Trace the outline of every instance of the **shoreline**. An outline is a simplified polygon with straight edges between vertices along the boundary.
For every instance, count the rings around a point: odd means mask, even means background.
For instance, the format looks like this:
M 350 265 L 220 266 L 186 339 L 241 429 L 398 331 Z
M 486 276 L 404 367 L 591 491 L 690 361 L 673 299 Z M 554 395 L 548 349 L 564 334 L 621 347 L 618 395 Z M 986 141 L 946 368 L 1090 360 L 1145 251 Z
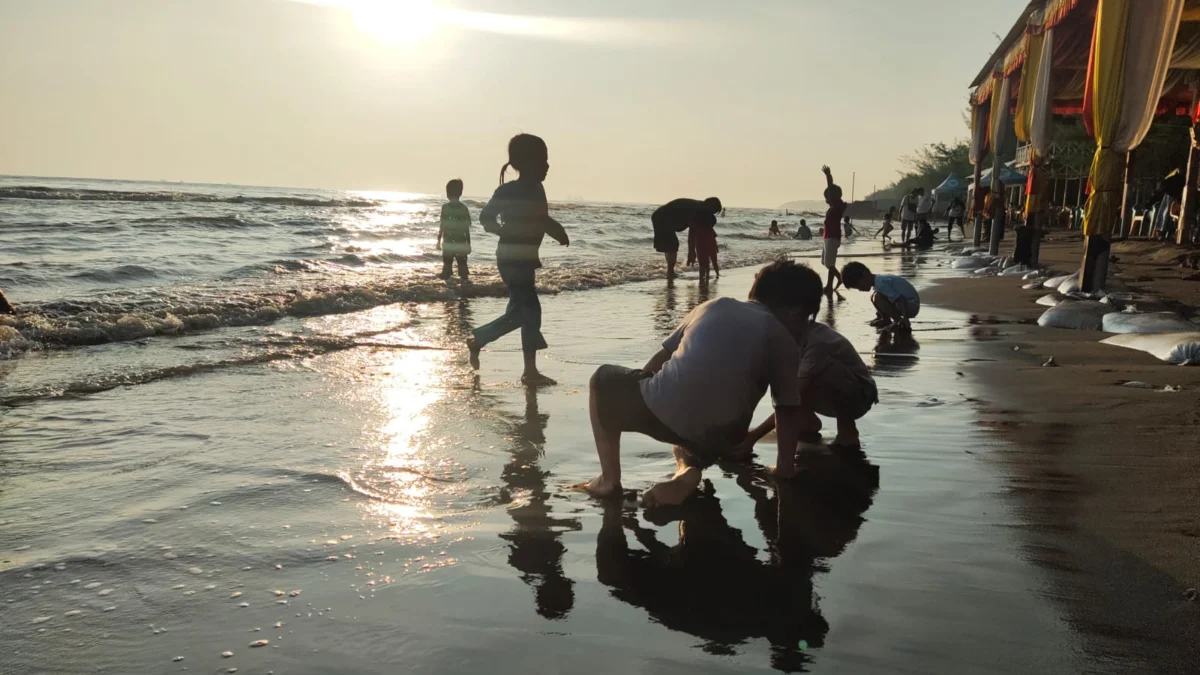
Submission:
M 1009 488 L 1028 524 L 1023 533 L 1027 555 L 1049 569 L 1055 583 L 1046 592 L 1059 599 L 1079 626 L 1098 636 L 1111 648 L 1115 640 L 1133 648 L 1138 636 L 1156 646 L 1147 656 L 1172 671 L 1192 672 L 1200 650 L 1194 639 L 1200 632 L 1200 608 L 1193 591 L 1200 583 L 1200 498 L 1195 479 L 1200 470 L 1200 369 L 1167 365 L 1147 353 L 1099 343 L 1105 333 L 1037 327 L 1036 319 L 1046 308 L 1033 303 L 1044 290 L 1023 290 L 1021 277 L 941 278 L 923 292 L 925 303 L 970 314 L 979 358 L 963 365 L 963 374 L 978 383 L 985 396 L 976 401 L 980 426 L 993 430 L 1004 442 L 993 458 L 1010 480 Z M 1161 304 L 1188 316 L 1194 316 L 1200 284 L 1157 257 L 1153 242 L 1125 242 L 1115 251 L 1117 282 L 1161 298 Z M 1042 245 L 1043 264 L 1067 272 L 1078 263 L 1078 236 L 1067 235 Z M 1150 382 L 1155 390 L 1120 386 L 1127 381 Z M 1164 385 L 1183 387 L 1179 392 L 1163 392 Z M 1052 356 L 1058 367 L 1042 366 Z

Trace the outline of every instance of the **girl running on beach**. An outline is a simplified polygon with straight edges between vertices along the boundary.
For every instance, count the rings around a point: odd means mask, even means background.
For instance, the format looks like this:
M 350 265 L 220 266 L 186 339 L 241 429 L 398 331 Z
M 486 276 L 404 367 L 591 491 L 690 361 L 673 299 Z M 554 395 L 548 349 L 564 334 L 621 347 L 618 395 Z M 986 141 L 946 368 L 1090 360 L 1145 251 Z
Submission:
M 538 251 L 544 236 L 548 234 L 562 245 L 569 246 L 569 238 L 562 225 L 549 216 L 547 201 L 543 184 L 549 169 L 547 145 L 540 137 L 520 133 L 509 141 L 508 162 L 502 168 L 500 178 L 501 184 L 479 215 L 484 231 L 500 236 L 496 254 L 498 271 L 509 292 L 509 300 L 505 313 L 495 320 L 474 330 L 467 343 L 472 367 L 478 371 L 480 350 L 486 345 L 519 328 L 524 356 L 523 383 L 535 385 L 548 385 L 556 382 L 537 371 L 536 352 L 548 346 L 541 333 L 541 309 L 535 286 L 535 270 L 541 266 Z M 505 174 L 509 165 L 518 171 L 519 177 L 514 182 L 505 183 Z

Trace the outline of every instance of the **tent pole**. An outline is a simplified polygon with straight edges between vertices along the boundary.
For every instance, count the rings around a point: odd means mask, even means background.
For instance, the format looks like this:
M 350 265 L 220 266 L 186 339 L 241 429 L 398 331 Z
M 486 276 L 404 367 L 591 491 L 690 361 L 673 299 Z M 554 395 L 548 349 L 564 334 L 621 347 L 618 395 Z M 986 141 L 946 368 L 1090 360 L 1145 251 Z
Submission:
M 1081 290 L 1087 294 L 1104 288 L 1106 279 L 1111 245 L 1110 237 L 1106 235 L 1091 235 L 1085 237 L 1085 249 L 1080 282 Z M 1125 177 L 1122 192 L 1122 211 L 1125 207 L 1124 198 L 1127 192 L 1130 153 L 1125 153 L 1123 159 L 1125 167 L 1124 172 Z M 1119 217 L 1123 219 L 1123 211 Z
M 973 246 L 977 248 L 981 245 L 983 218 L 984 220 L 982 194 L 980 188 L 982 169 L 982 161 L 975 163 L 974 170 L 973 195 L 974 213 Z
M 997 185 L 1001 194 L 993 196 L 994 214 L 992 214 L 992 225 L 990 229 L 989 256 L 998 256 L 1007 214 L 1008 198 L 1007 191 L 1001 179 L 1003 166 L 998 151 L 994 155 L 992 181 L 994 193 Z
M 1186 181 L 1176 233 L 1176 243 L 1181 245 L 1191 240 L 1190 231 L 1194 218 L 1193 212 L 1197 207 L 1197 201 L 1200 197 L 1196 189 L 1197 181 L 1197 173 L 1200 169 L 1197 165 L 1200 160 L 1200 150 L 1197 146 L 1196 139 L 1196 127 L 1194 126 L 1190 129 L 1191 147 L 1189 153 L 1186 174 Z

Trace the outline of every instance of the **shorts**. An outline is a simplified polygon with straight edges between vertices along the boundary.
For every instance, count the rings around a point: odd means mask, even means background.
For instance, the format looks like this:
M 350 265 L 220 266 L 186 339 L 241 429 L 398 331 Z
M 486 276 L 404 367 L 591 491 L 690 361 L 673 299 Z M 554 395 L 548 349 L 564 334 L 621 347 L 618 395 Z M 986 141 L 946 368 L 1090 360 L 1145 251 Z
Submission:
M 823 370 L 811 380 L 811 384 L 802 394 L 802 406 L 820 415 L 837 419 L 861 419 L 878 401 L 878 390 L 873 378 L 854 371 L 851 367 L 839 361 L 831 359 Z
M 950 216 L 948 219 L 948 228 L 958 225 L 961 229 L 964 225 L 963 217 L 959 216 Z
M 653 242 L 655 251 L 661 253 L 677 253 L 680 246 L 678 237 L 675 231 L 668 227 L 655 226 Z
M 599 367 L 591 378 L 590 389 L 596 403 L 597 415 L 602 426 L 610 431 L 639 433 L 680 448 L 688 465 L 702 469 L 712 465 L 728 454 L 747 433 L 748 423 L 740 425 L 739 437 L 725 439 L 710 446 L 685 439 L 671 430 L 649 409 L 641 392 L 640 382 L 653 376 L 650 372 L 613 365 L 604 365 Z
M 838 250 L 840 246 L 840 238 L 824 238 L 821 258 L 821 263 L 827 268 L 832 269 L 836 269 L 837 264 Z

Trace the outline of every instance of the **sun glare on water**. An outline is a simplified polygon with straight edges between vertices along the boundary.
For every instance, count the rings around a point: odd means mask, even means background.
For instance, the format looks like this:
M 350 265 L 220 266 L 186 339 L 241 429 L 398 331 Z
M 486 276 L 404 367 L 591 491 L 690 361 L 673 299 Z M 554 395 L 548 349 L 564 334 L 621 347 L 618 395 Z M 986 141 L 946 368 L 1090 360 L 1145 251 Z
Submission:
M 355 24 L 360 30 L 386 45 L 399 48 L 412 46 L 429 38 L 436 32 L 439 24 L 439 9 L 429 0 L 353 0 L 348 3 Z

